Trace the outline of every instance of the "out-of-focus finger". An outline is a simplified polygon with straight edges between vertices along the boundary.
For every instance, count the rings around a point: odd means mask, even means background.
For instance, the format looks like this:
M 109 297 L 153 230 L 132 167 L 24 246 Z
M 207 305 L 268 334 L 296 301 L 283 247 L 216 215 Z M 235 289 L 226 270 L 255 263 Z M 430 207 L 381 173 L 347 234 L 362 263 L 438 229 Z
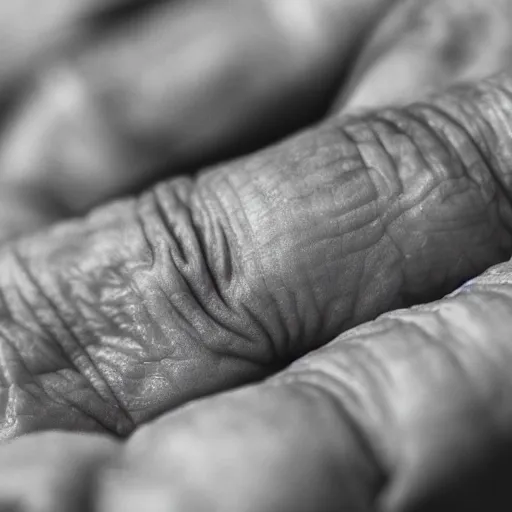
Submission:
M 452 0 L 448 2 L 444 0 L 407 0 L 392 9 L 368 42 L 360 56 L 348 83 L 336 105 L 336 109 L 350 110 L 375 107 L 383 104 L 408 102 L 434 90 L 446 87 L 455 82 L 481 79 L 508 67 L 512 64 L 512 35 L 510 29 L 512 22 L 512 2 L 508 0 Z
M 397 311 L 347 333 L 265 383 L 195 403 L 142 428 L 128 443 L 125 453 L 103 477 L 95 511 L 108 512 L 144 510 L 255 512 L 280 510 L 284 512 L 369 511 L 509 510 L 512 505 L 509 486 L 512 421 L 512 346 L 509 333 L 512 320 L 512 263 L 507 263 L 490 271 L 439 302 L 409 310 Z
M 0 444 L 0 511 L 46 512 L 90 512 L 91 497 L 93 493 L 98 469 L 107 463 L 109 459 L 115 455 L 120 448 L 120 444 L 106 436 L 72 434 L 60 432 L 49 432 L 20 438 L 14 443 Z
M 263 383 L 193 403 L 142 428 L 122 448 L 100 438 L 73 435 L 27 436 L 0 449 L 0 505 L 25 504 L 24 510 L 66 510 L 78 495 L 96 512 L 163 511 L 274 511 L 396 511 L 481 510 L 507 510 L 511 507 L 508 486 L 512 416 L 512 348 L 508 338 L 512 316 L 512 263 L 494 268 L 441 301 L 413 309 L 394 312 L 344 334 L 329 345 L 303 358 L 281 373 Z M 34 504 L 49 503 L 55 508 L 30 508 Z M 89 472 L 98 471 L 93 480 Z
M 13 122 L 1 147 L 0 170 L 2 182 L 17 185 L 27 183 L 57 197 L 74 213 L 83 211 L 98 202 L 141 186 L 165 174 L 170 175 L 196 165 L 258 147 L 318 117 L 324 112 L 348 69 L 353 55 L 375 22 L 396 0 L 293 0 L 219 0 L 212 2 L 199 0 L 192 2 L 167 2 L 98 36 L 68 59 L 59 59 L 43 75 L 31 98 Z

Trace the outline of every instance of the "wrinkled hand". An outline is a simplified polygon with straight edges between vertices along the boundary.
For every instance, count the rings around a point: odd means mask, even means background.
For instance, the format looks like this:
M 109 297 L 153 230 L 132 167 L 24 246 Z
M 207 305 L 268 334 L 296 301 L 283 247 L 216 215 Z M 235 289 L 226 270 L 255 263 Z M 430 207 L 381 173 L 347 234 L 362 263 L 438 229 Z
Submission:
M 502 489 L 499 478 L 508 473 L 507 449 L 511 419 L 507 329 L 511 316 L 511 264 L 496 268 L 438 303 L 384 315 L 373 322 L 339 334 L 390 310 L 438 298 L 511 254 L 512 76 L 507 72 L 410 104 L 358 115 L 335 117 L 259 153 L 205 170 L 198 178 L 181 177 L 162 183 L 141 196 L 102 207 L 82 220 L 73 220 L 5 247 L 0 254 L 3 439 L 50 428 L 97 431 L 126 435 L 138 425 L 189 400 L 261 378 L 332 339 L 337 339 L 264 382 L 192 403 L 140 428 L 127 443 L 75 434 L 34 434 L 0 447 L 1 499 L 6 508 L 21 504 L 25 510 L 70 510 L 82 499 L 84 510 L 371 510 L 437 510 L 440 505 L 488 510 Z M 356 78 L 363 89 L 347 87 L 342 103 L 352 109 L 365 104 L 371 80 L 397 68 L 381 64 Z

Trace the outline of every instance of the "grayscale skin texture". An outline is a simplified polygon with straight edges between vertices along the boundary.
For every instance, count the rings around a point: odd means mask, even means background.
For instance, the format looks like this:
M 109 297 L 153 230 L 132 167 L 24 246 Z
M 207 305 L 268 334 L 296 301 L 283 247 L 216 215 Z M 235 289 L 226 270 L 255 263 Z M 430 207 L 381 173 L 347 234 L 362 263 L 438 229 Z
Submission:
M 40 512 L 75 511 L 223 512 L 318 511 L 426 512 L 444 510 L 510 510 L 510 374 L 511 263 L 501 264 L 472 281 L 467 279 L 510 257 L 510 123 L 512 83 L 510 72 L 426 98 L 423 90 L 508 66 L 507 0 L 421 1 L 419 39 L 412 38 L 416 52 L 400 63 L 419 65 L 408 88 L 422 93 L 414 104 L 399 86 L 387 100 L 406 105 L 354 113 L 391 75 L 402 86 L 394 65 L 403 48 L 394 36 L 381 65 L 363 77 L 361 91 L 333 117 L 265 151 L 206 170 L 198 177 L 167 180 L 140 196 L 103 206 L 90 214 L 4 246 L 0 251 L 0 373 L 1 377 L 0 510 Z M 141 95 L 143 110 L 121 111 L 121 141 L 148 141 L 185 140 L 196 151 L 209 137 L 187 140 L 188 128 L 167 140 L 158 129 L 169 125 L 166 98 Z M 99 67 L 92 51 L 86 67 L 100 84 L 107 68 L 106 91 L 137 90 L 138 81 L 122 82 L 131 76 L 129 59 L 111 70 L 107 50 Z M 243 109 L 226 112 L 226 140 L 241 126 L 257 126 L 263 118 L 243 118 Z M 94 189 L 77 187 L 86 205 L 97 192 L 112 193 L 80 166 L 60 166 L 90 179 Z M 342 4 L 352 12 L 384 2 L 312 2 L 333 15 Z M 475 44 L 463 44 L 475 58 L 455 52 L 446 66 L 444 50 L 468 32 Z M 96 116 L 99 106 L 78 86 L 78 113 Z M 355 23 L 346 15 L 340 40 L 367 26 L 362 15 Z M 191 128 L 217 118 L 189 109 Z M 199 400 L 190 400 L 255 380 L 260 382 Z M 482 14 L 476 31 L 450 30 L 473 25 L 472 10 Z M 436 299 L 465 283 L 445 299 L 409 309 L 398 308 Z M 91 0 L 62 12 L 73 19 Z M 128 168 L 127 181 L 141 179 L 137 165 Z M 98 124 L 86 116 L 85 132 L 94 134 Z M 153 104 L 156 118 L 136 116 Z M 283 98 L 281 87 L 259 98 Z M 122 144 L 99 167 L 115 162 Z M 63 118 L 83 122 L 71 107 Z M 39 141 L 39 120 L 28 139 Z M 278 115 L 264 100 L 262 114 Z M 18 198 L 1 186 L 0 192 L 12 202 Z M 222 88 L 223 72 L 211 83 Z M 244 55 L 243 46 L 234 45 L 236 55 Z M 74 432 L 36 432 L 57 428 Z M 28 124 L 15 125 L 22 136 Z M 134 432 L 125 443 L 117 439 Z M 404 2 L 402 14 L 414 3 Z M 135 152 L 147 146 L 133 143 Z
M 343 330 L 369 320 L 386 311 L 441 296 L 469 278 L 508 258 L 511 251 L 509 181 L 510 79 L 506 74 L 402 108 L 388 108 L 359 117 L 335 118 L 257 154 L 205 171 L 197 179 L 179 178 L 161 184 L 139 197 L 98 209 L 83 220 L 71 221 L 6 247 L 0 255 L 1 320 L 2 438 L 50 428 L 110 431 L 124 436 L 136 425 L 195 397 L 259 378 L 312 349 L 330 341 Z
M 510 318 L 512 314 L 512 264 L 508 262 L 495 267 L 442 300 L 406 310 L 396 310 L 344 334 L 263 383 L 192 403 L 140 429 L 105 467 L 96 490 L 96 511 L 137 511 L 144 497 L 152 511 L 167 509 L 185 511 L 329 511 L 347 510 L 354 511 L 509 510 L 511 503 L 508 478 L 510 471 L 510 432 L 512 424 Z

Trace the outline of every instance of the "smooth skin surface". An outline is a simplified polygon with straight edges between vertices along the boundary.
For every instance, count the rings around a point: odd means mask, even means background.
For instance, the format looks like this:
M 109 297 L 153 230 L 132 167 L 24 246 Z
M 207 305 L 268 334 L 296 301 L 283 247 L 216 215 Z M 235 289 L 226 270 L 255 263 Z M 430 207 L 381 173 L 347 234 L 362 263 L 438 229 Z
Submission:
M 444 2 L 341 2 L 304 3 L 293 25 L 278 25 L 282 39 L 293 36 L 313 49 L 300 57 L 343 84 L 345 98 L 333 116 L 256 153 L 203 169 L 198 175 L 169 178 L 139 195 L 102 206 L 85 215 L 4 245 L 0 251 L 0 359 L 1 393 L 0 510 L 171 511 L 352 511 L 509 510 L 510 377 L 508 327 L 511 321 L 511 243 L 512 74 L 508 70 L 508 32 L 488 46 L 488 60 L 479 52 L 451 53 L 465 65 L 435 68 L 439 45 L 436 19 L 451 24 L 474 26 L 475 15 L 487 29 L 473 32 L 481 44 L 510 16 L 510 2 L 459 1 L 442 17 Z M 331 67 L 335 61 L 346 74 L 351 45 L 362 46 L 354 36 L 389 10 L 425 23 L 417 62 L 443 73 L 418 74 L 418 98 L 412 100 L 377 87 L 396 72 L 393 42 L 374 67 L 362 56 L 351 81 Z M 115 137 L 138 133 L 156 149 L 169 133 L 167 99 L 150 89 L 141 92 L 141 118 L 126 110 L 122 123 L 110 125 Z M 44 166 L 32 168 L 19 183 L 8 182 L 8 164 L 5 179 L 21 212 L 27 199 L 46 179 L 55 196 L 45 204 L 73 202 L 66 193 L 52 182 Z M 100 41 L 121 42 L 124 24 L 146 13 L 142 10 L 103 15 L 102 36 L 83 62 L 100 62 L 109 55 Z M 67 176 L 85 176 L 91 183 L 76 211 L 126 190 L 123 178 L 102 190 L 101 173 L 85 173 L 71 158 L 63 168 Z M 229 1 L 208 5 L 198 1 L 181 8 L 191 20 L 227 20 Z M 125 170 L 133 185 L 176 173 L 153 163 Z M 122 98 L 112 84 L 136 87 L 110 66 L 98 67 L 95 77 Z M 251 136 L 230 121 L 224 135 L 212 146 L 236 153 L 238 135 Z M 397 105 L 361 112 L 371 84 Z M 141 38 L 129 40 L 124 63 L 153 63 L 136 55 L 154 47 Z M 272 8 L 247 0 L 237 4 L 288 20 L 291 6 L 284 1 Z M 4 155 L 19 152 L 26 129 L 5 137 Z M 427 97 L 424 92 L 470 76 L 474 81 Z M 290 95 L 290 86 L 269 77 L 269 94 Z M 296 94 L 320 116 L 321 94 L 312 99 L 298 89 Z M 385 19 L 363 47 L 370 50 L 387 31 Z M 206 139 L 187 137 L 188 127 L 180 134 L 191 148 L 207 148 Z M 5 220 L 8 235 L 36 228 L 28 216 L 14 231 Z M 34 103 L 21 101 L 10 115 L 23 119 Z M 223 83 L 213 79 L 197 109 L 210 104 L 205 96 Z M 226 114 L 232 120 L 246 109 L 243 101 Z M 179 2 L 162 2 L 154 9 L 180 9 Z M 197 125 L 216 118 L 196 110 Z M 335 31 L 341 21 L 357 31 Z M 265 108 L 250 123 L 265 122 Z M 63 146 L 49 143 L 44 148 L 62 152 Z M 106 136 L 104 148 L 120 149 Z M 460 48 L 474 48 L 463 37 Z M 273 105 L 264 94 L 259 105 Z M 222 66 L 212 76 L 225 77 Z M 205 150 L 205 161 L 217 159 Z M 293 73 L 288 84 L 300 83 Z

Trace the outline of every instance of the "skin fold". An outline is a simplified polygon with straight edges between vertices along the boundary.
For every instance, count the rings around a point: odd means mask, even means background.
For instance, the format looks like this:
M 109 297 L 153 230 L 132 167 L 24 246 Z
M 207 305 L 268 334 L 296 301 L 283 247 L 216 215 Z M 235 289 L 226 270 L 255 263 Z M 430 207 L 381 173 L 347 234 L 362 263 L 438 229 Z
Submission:
M 154 509 L 162 511 L 160 499 L 166 499 L 170 510 L 310 511 L 351 510 L 451 510 L 507 510 L 511 502 L 507 476 L 510 470 L 510 434 L 512 421 L 510 367 L 512 355 L 509 336 L 512 307 L 512 266 L 510 262 L 493 268 L 440 301 L 412 309 L 396 311 L 350 331 L 263 383 L 192 404 L 139 430 L 126 445 L 117 463 L 112 463 L 101 482 L 98 509 L 102 511 L 138 510 L 130 505 L 133 496 L 149 496 L 145 491 L 154 490 Z
M 377 68 L 367 46 L 335 116 L 255 154 L 205 169 L 196 177 L 179 177 L 163 182 L 139 196 L 116 202 L 0 248 L 0 437 L 0 510 L 71 510 L 281 511 L 379 510 L 386 511 L 509 510 L 509 380 L 510 262 L 495 268 L 472 282 L 467 280 L 511 256 L 510 124 L 512 79 L 508 72 L 427 97 L 423 91 L 463 78 L 477 78 L 507 64 L 507 31 L 492 39 L 488 30 L 474 30 L 473 68 L 464 54 L 461 67 L 437 67 L 444 51 L 433 25 L 449 34 L 459 18 L 472 27 L 472 11 L 485 13 L 483 27 L 504 27 L 506 1 L 469 2 L 423 2 L 425 27 L 415 44 L 390 38 Z M 88 53 L 73 47 L 81 73 L 66 66 L 41 66 L 43 92 L 63 83 L 71 95 L 56 94 L 49 125 L 36 120 L 45 109 L 20 110 L 34 116 L 34 129 L 14 122 L 0 154 L 23 155 L 22 133 L 35 142 L 63 119 L 84 120 L 85 133 L 64 123 L 79 141 L 86 132 L 96 134 L 84 147 L 104 148 L 85 174 L 93 188 L 83 187 L 84 203 L 66 197 L 60 213 L 50 212 L 59 194 L 29 210 L 21 205 L 30 198 L 39 197 L 41 178 L 27 160 L 16 168 L 26 179 L 13 195 L 3 188 L 5 210 L 20 200 L 18 233 L 38 219 L 37 210 L 47 208 L 54 219 L 122 190 L 149 169 L 149 182 L 161 174 L 152 165 L 127 167 L 127 180 L 102 188 L 102 170 L 129 141 L 137 155 L 156 154 L 168 147 L 167 97 L 141 93 L 130 73 L 130 59 L 112 62 L 108 48 L 134 57 L 135 68 L 152 63 L 141 27 L 141 45 L 125 46 L 124 27 L 146 9 L 137 7 L 90 17 L 87 23 L 101 35 Z M 302 22 L 315 12 L 336 34 L 338 2 L 301 3 L 308 16 L 286 26 L 287 3 L 273 4 L 270 16 L 283 38 L 309 50 L 300 64 L 275 48 L 276 60 L 267 70 L 276 69 L 276 93 L 261 96 L 262 114 L 239 131 L 242 138 L 265 119 L 268 98 L 291 92 L 280 78 L 292 70 L 324 69 L 357 31 L 369 26 L 378 3 L 345 2 L 347 28 L 335 47 Z M 364 112 L 358 109 L 395 71 L 396 58 L 406 46 L 417 50 L 405 58 L 427 71 L 413 74 L 419 85 L 416 102 Z M 205 147 L 205 161 L 216 160 L 207 148 L 225 140 L 228 154 L 232 130 L 238 131 L 237 110 L 228 100 L 226 131 L 218 140 L 198 137 L 195 144 L 183 131 L 182 163 Z M 141 94 L 141 112 L 108 107 L 109 89 L 114 97 Z M 184 7 L 172 12 L 198 27 L 225 25 Z M 461 289 L 438 302 L 381 315 L 388 311 L 437 299 L 464 283 Z M 191 400 L 256 380 L 261 383 L 201 400 Z M 73 157 L 57 172 L 84 172 Z M 33 432 L 54 429 L 98 432 L 103 435 Z M 372 41 L 381 41 L 395 33 L 384 25 Z M 409 101 L 400 89 L 380 100 Z M 298 94 L 315 112 L 323 100 L 310 101 L 299 90 Z M 210 117 L 197 111 L 194 129 Z M 338 71 L 350 68 L 341 51 Z M 47 143 L 41 147 L 64 150 L 65 144 Z M 261 380 L 299 358 L 297 362 L 267 380 Z M 406 2 L 395 12 L 407 13 L 413 2 Z M 362 92 L 347 100 L 358 82 Z M 314 69 L 315 56 L 328 56 Z M 127 443 L 116 440 L 135 431 Z M 474 49 L 485 43 L 487 56 Z M 252 32 L 241 22 L 243 37 Z
M 511 254 L 511 205 L 509 197 L 510 78 L 503 76 L 401 109 L 385 109 L 360 118 L 334 119 L 253 156 L 205 171 L 197 180 L 182 177 L 161 184 L 138 199 L 122 201 L 99 209 L 83 220 L 71 221 L 7 247 L 0 254 L 1 317 L 2 437 L 11 438 L 31 431 L 52 428 L 107 430 L 124 436 L 137 424 L 190 399 L 259 378 L 335 337 L 339 332 L 395 308 L 438 297 Z
M 0 504 L 24 504 L 24 510 L 57 510 L 64 488 L 88 495 L 86 510 L 111 512 L 136 510 L 223 511 L 350 511 L 507 510 L 511 506 L 508 479 L 510 468 L 509 446 L 512 417 L 510 369 L 512 355 L 509 336 L 512 307 L 512 264 L 508 262 L 493 268 L 438 302 L 385 314 L 374 321 L 351 330 L 262 383 L 192 403 L 141 428 L 124 446 L 96 437 L 89 437 L 90 458 L 72 458 L 57 450 L 59 467 L 86 466 L 96 459 L 97 478 L 69 479 L 63 471 L 49 481 L 38 460 L 47 460 L 33 448 L 42 442 L 81 447 L 84 438 L 75 434 L 55 434 L 53 439 L 37 434 L 0 447 L 0 461 L 20 461 L 9 468 L 10 478 L 19 483 L 31 468 L 31 480 L 0 494 Z M 25 496 L 32 496 L 39 506 L 32 509 Z

